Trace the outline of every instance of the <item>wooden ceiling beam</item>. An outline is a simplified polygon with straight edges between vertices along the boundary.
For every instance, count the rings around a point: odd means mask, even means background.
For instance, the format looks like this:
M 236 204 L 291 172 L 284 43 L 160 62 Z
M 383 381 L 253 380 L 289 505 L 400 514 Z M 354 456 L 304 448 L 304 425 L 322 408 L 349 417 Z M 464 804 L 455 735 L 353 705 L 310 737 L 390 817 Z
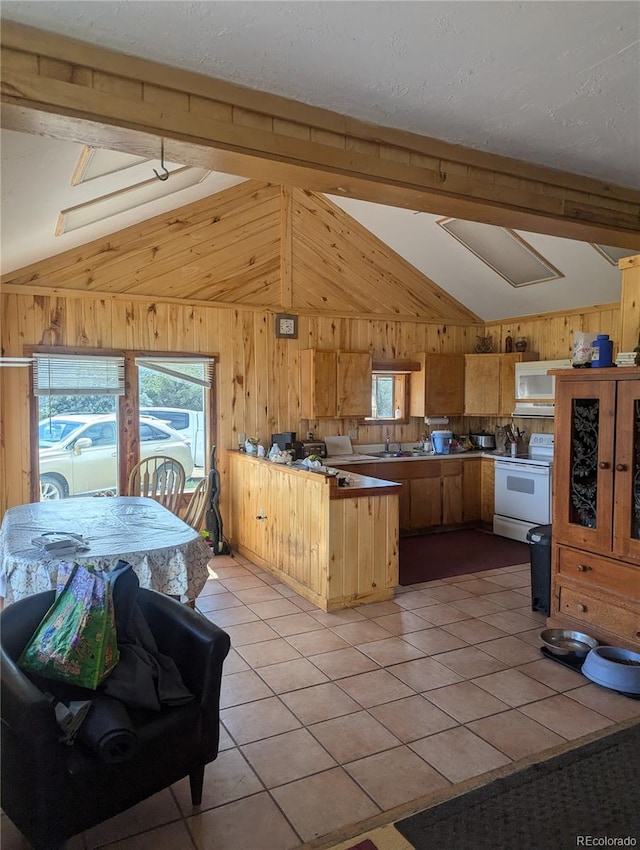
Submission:
M 3 127 L 158 158 L 160 137 L 165 140 L 165 157 L 173 161 L 330 194 L 587 241 L 640 250 L 640 192 L 611 184 L 389 128 L 373 126 L 329 111 L 79 42 L 10 22 L 2 22 L 1 45 Z

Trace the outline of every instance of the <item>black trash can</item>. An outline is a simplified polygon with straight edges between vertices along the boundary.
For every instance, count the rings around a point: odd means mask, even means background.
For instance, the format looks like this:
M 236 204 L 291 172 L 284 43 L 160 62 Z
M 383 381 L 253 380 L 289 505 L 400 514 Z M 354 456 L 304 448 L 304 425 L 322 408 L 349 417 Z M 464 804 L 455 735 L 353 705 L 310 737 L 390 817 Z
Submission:
M 542 525 L 531 528 L 527 534 L 527 541 L 530 545 L 531 591 L 531 603 L 532 611 L 537 611 L 550 615 L 551 553 L 552 525 Z

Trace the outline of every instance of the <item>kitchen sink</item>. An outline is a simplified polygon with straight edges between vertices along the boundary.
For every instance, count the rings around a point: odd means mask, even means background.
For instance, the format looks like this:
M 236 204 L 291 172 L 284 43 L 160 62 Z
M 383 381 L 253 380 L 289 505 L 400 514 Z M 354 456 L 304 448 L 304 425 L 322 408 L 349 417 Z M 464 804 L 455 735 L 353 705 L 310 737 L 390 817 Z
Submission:
M 427 456 L 427 453 L 423 452 L 405 451 L 394 452 L 390 451 L 383 451 L 376 453 L 372 453 L 375 457 L 384 458 L 416 457 Z

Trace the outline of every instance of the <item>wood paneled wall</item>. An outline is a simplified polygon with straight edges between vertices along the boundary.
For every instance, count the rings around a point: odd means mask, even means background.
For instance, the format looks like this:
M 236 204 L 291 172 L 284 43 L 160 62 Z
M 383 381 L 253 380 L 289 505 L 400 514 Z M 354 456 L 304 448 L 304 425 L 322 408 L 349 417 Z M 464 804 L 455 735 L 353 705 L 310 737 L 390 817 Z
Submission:
M 166 215 L 4 277 L 1 302 L 0 337 L 5 356 L 22 356 L 25 346 L 38 345 L 214 354 L 219 359 L 216 371 L 218 414 L 214 439 L 221 450 L 237 446 L 239 432 L 268 441 L 272 432 L 295 430 L 302 436 L 310 429 L 320 438 L 358 428 L 358 443 L 381 443 L 388 430 L 392 441 L 418 441 L 426 426 L 420 416 L 391 426 L 362 426 L 355 420 L 302 420 L 300 413 L 299 352 L 306 348 L 370 351 L 375 359 L 411 359 L 417 352 L 470 353 L 482 328 L 475 317 L 420 276 L 427 289 L 416 309 L 417 272 L 406 277 L 406 263 L 341 211 L 304 193 L 298 199 L 264 184 L 235 188 L 174 214 L 169 222 Z M 29 418 L 28 414 L 29 374 L 27 369 L 3 369 L 0 408 L 0 510 L 30 500 Z M 545 359 L 570 356 L 572 329 L 606 332 L 618 340 L 620 317 L 617 304 L 561 315 L 555 314 L 486 325 L 486 331 L 494 336 L 494 350 L 501 350 L 506 332 L 527 336 L 530 348 Z M 419 314 L 406 317 L 352 315 L 362 310 L 363 282 L 376 269 L 395 290 L 397 301 Z M 311 256 L 296 228 L 282 226 L 282 210 L 323 221 L 327 250 L 302 263 L 301 256 Z M 298 340 L 275 339 L 272 314 L 283 305 L 300 304 Z M 344 287 L 352 293 L 348 306 L 327 273 L 335 259 L 330 248 L 338 235 Z M 495 425 L 494 421 L 451 420 L 451 426 L 457 433 Z M 221 507 L 224 516 L 228 508 L 226 459 L 220 450 Z M 306 291 L 319 295 L 317 302 L 302 309 Z M 280 270 L 274 276 L 272 259 L 264 266 L 262 256 L 279 258 Z M 157 269 L 159 294 L 154 294 L 154 278 L 149 269 Z M 353 256 L 353 286 L 346 280 Z M 165 238 L 170 251 L 155 250 Z M 374 298 L 369 311 L 380 308 Z M 261 249 L 259 233 L 267 240 Z
M 273 432 L 295 430 L 302 435 L 310 427 L 320 438 L 358 427 L 356 420 L 302 420 L 300 416 L 299 351 L 308 347 L 372 351 L 375 358 L 408 358 L 420 351 L 462 353 L 472 352 L 478 327 L 447 326 L 438 324 L 307 316 L 300 316 L 298 340 L 275 339 L 271 312 L 200 305 L 137 301 L 119 297 L 42 295 L 26 293 L 5 293 L 2 297 L 3 342 L 6 356 L 21 356 L 25 345 L 51 344 L 118 349 L 123 348 L 215 354 L 220 358 L 216 373 L 218 409 L 216 444 L 222 449 L 236 446 L 238 431 L 268 440 Z M 2 470 L 2 501 L 4 508 L 29 501 L 30 479 L 28 398 L 29 378 L 27 369 L 4 369 L 3 374 L 2 442 L 0 448 Z M 423 420 L 417 417 L 389 429 L 392 440 L 416 441 L 424 429 Z M 591 327 L 615 334 L 618 320 L 612 309 L 588 313 Z M 388 426 L 359 427 L 358 443 L 382 442 Z M 220 451 L 221 503 L 223 517 L 227 508 L 225 453 Z M 556 349 L 546 346 L 541 357 L 560 357 L 566 355 L 564 344 Z M 544 318 L 537 321 L 542 334 Z M 575 314 L 575 321 L 585 314 Z
M 248 181 L 181 208 L 160 215 L 93 242 L 39 262 L 5 276 L 4 286 L 70 293 L 108 293 L 153 299 L 311 313 L 443 322 L 467 325 L 481 320 L 338 207 L 321 195 L 257 181 Z
M 595 340 L 597 333 L 607 333 L 614 342 L 614 358 L 619 349 L 621 316 L 619 304 L 606 304 L 563 313 L 556 312 L 485 324 L 485 333 L 492 336 L 493 351 L 504 351 L 504 340 L 510 332 L 514 342 L 518 336 L 524 336 L 527 340 L 529 351 L 536 352 L 541 360 L 572 358 L 573 332 L 578 331 L 590 332 Z

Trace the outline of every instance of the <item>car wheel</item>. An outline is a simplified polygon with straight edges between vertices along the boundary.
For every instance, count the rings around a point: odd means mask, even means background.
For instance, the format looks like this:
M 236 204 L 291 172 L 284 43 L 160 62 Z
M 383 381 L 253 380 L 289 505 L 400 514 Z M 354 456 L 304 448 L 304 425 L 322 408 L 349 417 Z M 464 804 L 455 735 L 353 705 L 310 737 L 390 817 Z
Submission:
M 67 483 L 62 477 L 52 474 L 43 474 L 40 478 L 40 501 L 66 498 L 68 494 L 68 487 Z

